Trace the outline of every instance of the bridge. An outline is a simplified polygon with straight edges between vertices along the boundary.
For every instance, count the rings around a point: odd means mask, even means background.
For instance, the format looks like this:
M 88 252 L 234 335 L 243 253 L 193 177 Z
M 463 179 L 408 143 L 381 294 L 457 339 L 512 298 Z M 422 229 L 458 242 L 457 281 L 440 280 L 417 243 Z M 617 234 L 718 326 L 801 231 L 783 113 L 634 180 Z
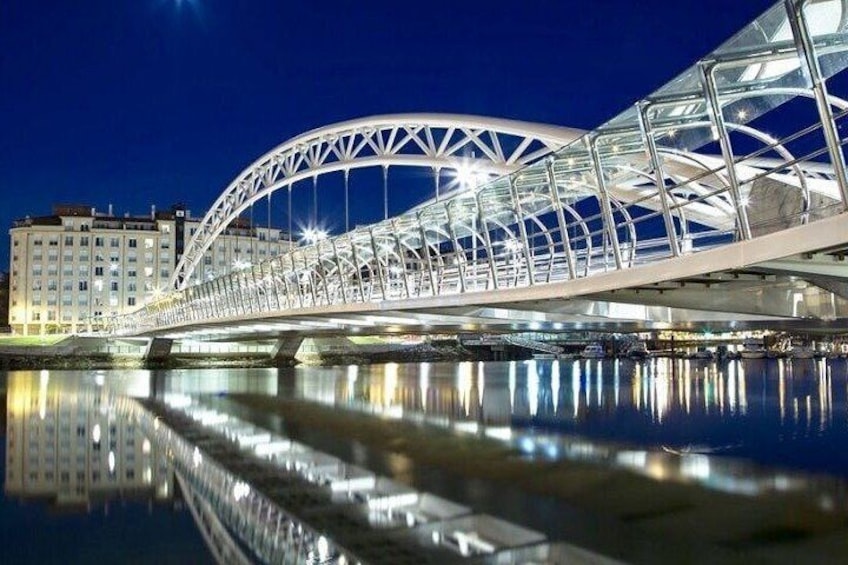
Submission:
M 787 0 L 776 5 L 667 84 L 592 131 L 472 116 L 417 114 L 371 117 L 328 126 L 293 138 L 260 157 L 233 180 L 213 204 L 180 259 L 173 277 L 174 290 L 156 297 L 138 311 L 114 320 L 115 334 L 163 336 L 277 336 L 292 333 L 343 333 L 602 329 L 618 331 L 680 327 L 817 327 L 845 329 L 848 318 L 848 186 L 843 148 L 847 102 L 842 96 L 848 59 L 848 3 L 842 0 Z M 202 282 L 194 272 L 219 235 L 241 215 L 276 192 L 287 193 L 291 233 L 291 193 L 296 183 L 311 180 L 316 210 L 319 179 L 341 174 L 344 180 L 345 233 L 328 235 L 314 228 L 287 253 Z M 348 181 L 353 170 L 375 167 L 382 169 L 382 221 L 350 227 Z M 423 168 L 433 173 L 435 191 L 403 214 L 389 217 L 388 182 L 390 168 Z

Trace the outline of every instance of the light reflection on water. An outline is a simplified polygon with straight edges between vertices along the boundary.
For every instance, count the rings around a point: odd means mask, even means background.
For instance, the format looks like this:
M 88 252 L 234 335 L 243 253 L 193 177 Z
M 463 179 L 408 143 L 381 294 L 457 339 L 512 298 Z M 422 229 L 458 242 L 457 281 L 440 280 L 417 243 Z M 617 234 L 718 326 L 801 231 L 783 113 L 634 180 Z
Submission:
M 812 479 L 789 469 L 848 475 L 848 457 L 842 449 L 848 439 L 848 396 L 845 361 L 812 360 L 744 360 L 720 364 L 686 360 L 652 359 L 639 363 L 622 360 L 534 360 L 522 362 L 430 363 L 337 367 L 306 367 L 294 369 L 294 395 L 301 398 L 391 418 L 399 418 L 505 440 L 529 457 L 548 459 L 580 459 L 634 470 L 655 478 L 698 482 L 720 490 L 744 494 L 809 489 L 840 494 L 824 494 L 820 501 L 824 507 L 841 506 L 845 488 L 840 481 L 823 477 Z

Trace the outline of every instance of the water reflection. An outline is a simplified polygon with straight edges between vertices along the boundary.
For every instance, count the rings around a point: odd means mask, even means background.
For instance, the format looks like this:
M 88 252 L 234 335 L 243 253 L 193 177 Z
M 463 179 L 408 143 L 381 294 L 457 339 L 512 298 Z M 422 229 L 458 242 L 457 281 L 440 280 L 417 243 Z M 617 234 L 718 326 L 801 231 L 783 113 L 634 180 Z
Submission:
M 19 497 L 48 497 L 60 505 L 87 505 L 90 500 L 130 496 L 167 500 L 173 492 L 173 478 L 162 455 L 140 429 L 117 414 L 112 403 L 113 394 L 110 388 L 85 386 L 79 379 L 51 379 L 50 372 L 42 370 L 39 374 L 17 373 L 9 377 L 7 391 L 6 470 L 5 491 L 7 495 Z M 124 392 L 139 393 L 137 380 L 130 378 L 117 383 Z
M 120 397 L 147 398 L 182 393 L 200 394 L 235 392 L 274 395 L 277 391 L 277 371 L 269 369 L 247 369 L 243 370 L 188 370 L 167 372 L 140 370 L 112 371 L 24 371 L 9 373 L 7 379 L 5 482 L 4 486 L 7 496 L 48 498 L 60 505 L 88 505 L 90 501 L 130 497 L 169 500 L 173 492 L 173 474 L 169 472 L 163 456 L 141 430 L 116 412 L 115 401 Z
M 750 494 L 766 491 L 807 488 L 811 483 L 786 472 L 765 472 L 763 465 L 847 474 L 848 457 L 842 448 L 848 438 L 848 395 L 845 361 L 764 359 L 720 363 L 689 360 L 651 359 L 641 363 L 622 360 L 537 360 L 505 363 L 411 364 L 363 367 L 297 368 L 294 374 L 294 395 L 313 401 L 485 435 L 507 441 L 531 457 L 584 459 L 635 469 L 654 477 L 699 482 L 722 490 Z M 716 454 L 734 456 L 717 459 Z

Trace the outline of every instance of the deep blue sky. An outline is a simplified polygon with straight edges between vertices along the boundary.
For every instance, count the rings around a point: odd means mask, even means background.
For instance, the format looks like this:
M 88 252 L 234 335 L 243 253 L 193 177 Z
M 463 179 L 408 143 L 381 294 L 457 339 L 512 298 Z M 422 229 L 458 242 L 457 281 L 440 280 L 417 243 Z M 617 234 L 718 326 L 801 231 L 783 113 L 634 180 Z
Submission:
M 49 214 L 52 203 L 114 204 L 116 212 L 146 212 L 152 202 L 161 208 L 182 200 L 197 212 L 204 211 L 241 168 L 275 145 L 308 129 L 347 119 L 374 114 L 419 111 L 481 114 L 586 128 L 599 125 L 706 54 L 773 3 L 769 0 L 625 0 L 508 2 L 501 0 L 319 2 L 267 0 L 4 0 L 0 7 L 0 225 L 9 226 L 15 216 Z M 0 260 L 7 264 L 8 238 L 0 238 Z

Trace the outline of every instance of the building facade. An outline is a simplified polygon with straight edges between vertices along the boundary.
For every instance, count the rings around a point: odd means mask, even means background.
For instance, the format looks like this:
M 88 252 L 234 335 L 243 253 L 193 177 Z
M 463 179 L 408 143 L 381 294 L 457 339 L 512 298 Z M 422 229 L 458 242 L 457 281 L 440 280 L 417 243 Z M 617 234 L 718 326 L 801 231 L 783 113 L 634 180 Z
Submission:
M 31 217 L 16 221 L 10 231 L 9 322 L 13 333 L 24 335 L 42 335 L 52 333 L 77 333 L 97 331 L 112 317 L 134 310 L 151 298 L 168 289 L 168 282 L 184 249 L 200 224 L 200 218 L 194 217 L 183 207 L 178 205 L 167 211 L 156 211 L 155 206 L 147 216 L 113 215 L 111 207 L 105 213 L 88 206 L 55 206 L 51 216 Z M 231 225 L 205 254 L 193 277 L 193 283 L 213 278 L 287 251 L 291 244 L 288 233 L 275 228 L 254 226 L 244 219 Z

